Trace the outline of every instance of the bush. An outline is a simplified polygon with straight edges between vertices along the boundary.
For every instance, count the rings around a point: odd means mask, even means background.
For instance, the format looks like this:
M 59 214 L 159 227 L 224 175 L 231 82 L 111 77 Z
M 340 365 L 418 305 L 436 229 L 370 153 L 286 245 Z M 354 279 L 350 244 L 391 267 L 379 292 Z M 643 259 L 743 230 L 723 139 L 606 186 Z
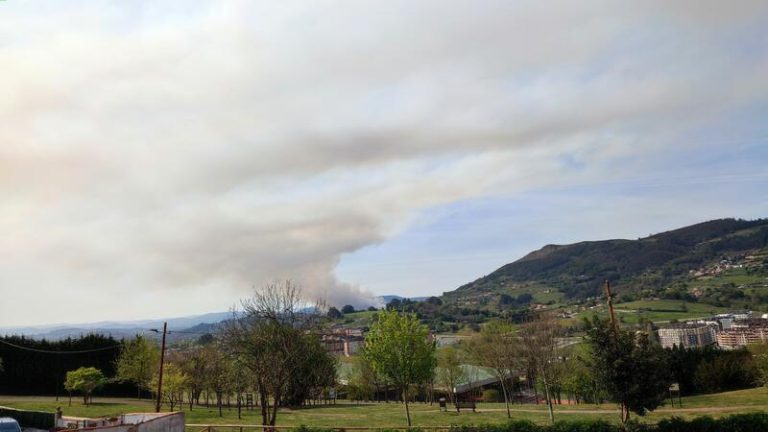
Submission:
M 328 428 L 316 427 L 312 427 L 304 425 L 300 425 L 300 426 L 293 430 L 293 432 L 336 432 L 332 429 Z
M 499 391 L 494 389 L 487 389 L 483 391 L 482 396 L 482 401 L 485 402 L 499 402 L 503 401 L 503 400 Z
M 547 432 L 616 432 L 617 428 L 616 426 L 601 420 L 595 421 L 580 421 L 576 422 L 570 421 L 561 421 L 556 423 L 547 429 Z
M 594 421 L 561 421 L 551 425 L 537 425 L 529 421 L 516 420 L 500 425 L 452 426 L 450 432 L 761 432 L 768 431 L 768 413 L 758 412 L 746 414 L 738 414 L 716 419 L 706 416 L 695 418 L 689 421 L 676 417 L 662 420 L 656 425 L 648 425 L 631 421 L 626 424 L 624 429 L 617 425 L 600 420 Z
M 46 412 L 20 410 L 4 407 L 0 407 L 0 417 L 9 417 L 15 419 L 20 424 L 22 428 L 51 429 L 55 426 L 55 414 Z

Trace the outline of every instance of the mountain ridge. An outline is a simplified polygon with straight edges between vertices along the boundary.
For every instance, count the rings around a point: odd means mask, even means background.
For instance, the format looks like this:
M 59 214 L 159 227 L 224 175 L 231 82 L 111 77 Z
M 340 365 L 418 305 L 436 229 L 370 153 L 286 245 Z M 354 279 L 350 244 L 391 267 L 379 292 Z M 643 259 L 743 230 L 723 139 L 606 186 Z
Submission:
M 604 280 L 611 280 L 619 293 L 630 294 L 657 293 L 681 280 L 689 272 L 723 256 L 737 255 L 768 248 L 768 219 L 746 220 L 729 218 L 712 220 L 643 237 L 636 240 L 620 239 L 585 241 L 564 245 L 549 244 L 497 269 L 486 275 L 443 294 L 449 301 L 469 303 L 472 297 L 487 297 L 492 293 L 508 292 L 520 287 L 540 286 L 559 291 L 568 299 L 581 300 L 599 295 Z

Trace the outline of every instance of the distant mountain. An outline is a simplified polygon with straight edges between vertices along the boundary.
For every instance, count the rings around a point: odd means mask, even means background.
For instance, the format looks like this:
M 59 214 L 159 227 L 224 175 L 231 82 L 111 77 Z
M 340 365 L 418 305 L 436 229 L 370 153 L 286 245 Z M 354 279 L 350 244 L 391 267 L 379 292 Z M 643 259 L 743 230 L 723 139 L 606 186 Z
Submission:
M 522 287 L 529 289 L 533 287 L 559 291 L 569 299 L 582 299 L 600 294 L 604 281 L 610 279 L 619 293 L 658 292 L 696 269 L 726 257 L 743 256 L 751 251 L 765 251 L 768 246 L 768 219 L 749 220 L 721 219 L 702 223 L 634 240 L 619 239 L 600 241 L 588 241 L 567 245 L 548 245 L 494 271 L 443 296 L 444 300 L 455 303 L 476 304 L 486 301 L 490 295 L 511 292 Z
M 127 321 L 109 321 L 80 324 L 61 324 L 38 326 L 0 328 L 0 335 L 21 335 L 36 338 L 43 338 L 53 340 L 62 339 L 90 334 L 97 334 L 110 335 L 118 339 L 132 337 L 138 334 L 144 334 L 151 337 L 159 337 L 152 329 L 162 330 L 164 321 L 168 323 L 168 329 L 172 332 L 176 330 L 179 337 L 184 334 L 191 335 L 194 329 L 205 329 L 231 317 L 231 312 L 219 312 L 200 315 L 163 319 Z

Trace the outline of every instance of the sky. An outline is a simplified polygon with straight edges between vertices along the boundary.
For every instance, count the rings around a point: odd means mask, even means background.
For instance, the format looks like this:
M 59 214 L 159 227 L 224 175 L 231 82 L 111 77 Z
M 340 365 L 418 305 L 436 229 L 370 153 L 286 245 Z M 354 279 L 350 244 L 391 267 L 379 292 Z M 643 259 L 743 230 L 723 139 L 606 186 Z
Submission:
M 546 244 L 643 236 L 719 217 L 768 218 L 768 2 L 687 0 L 671 2 L 433 0 L 263 1 L 6 1 L 0 5 L 0 326 L 171 317 L 227 310 L 269 281 L 290 278 L 302 285 L 306 295 L 337 305 L 366 305 L 382 294 L 413 296 L 437 295 L 471 281 Z

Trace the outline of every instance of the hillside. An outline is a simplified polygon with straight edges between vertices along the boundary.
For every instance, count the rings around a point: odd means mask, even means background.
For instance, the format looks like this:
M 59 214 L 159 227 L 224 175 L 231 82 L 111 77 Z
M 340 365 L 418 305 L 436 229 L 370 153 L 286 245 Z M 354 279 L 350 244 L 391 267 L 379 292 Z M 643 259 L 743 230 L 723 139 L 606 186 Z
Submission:
M 548 245 L 479 279 L 444 294 L 443 299 L 448 303 L 468 305 L 487 305 L 503 294 L 537 293 L 559 301 L 577 301 L 600 295 L 604 279 L 611 280 L 619 296 L 627 300 L 640 297 L 658 297 L 701 300 L 716 304 L 732 298 L 758 297 L 752 301 L 768 302 L 768 289 L 763 282 L 768 274 L 768 219 L 753 220 L 721 219 L 702 223 L 634 240 L 621 239 L 583 242 L 567 245 Z M 719 285 L 717 279 L 733 275 L 736 281 L 724 281 Z M 721 293 L 722 288 L 739 292 Z M 747 287 L 753 291 L 745 293 Z

